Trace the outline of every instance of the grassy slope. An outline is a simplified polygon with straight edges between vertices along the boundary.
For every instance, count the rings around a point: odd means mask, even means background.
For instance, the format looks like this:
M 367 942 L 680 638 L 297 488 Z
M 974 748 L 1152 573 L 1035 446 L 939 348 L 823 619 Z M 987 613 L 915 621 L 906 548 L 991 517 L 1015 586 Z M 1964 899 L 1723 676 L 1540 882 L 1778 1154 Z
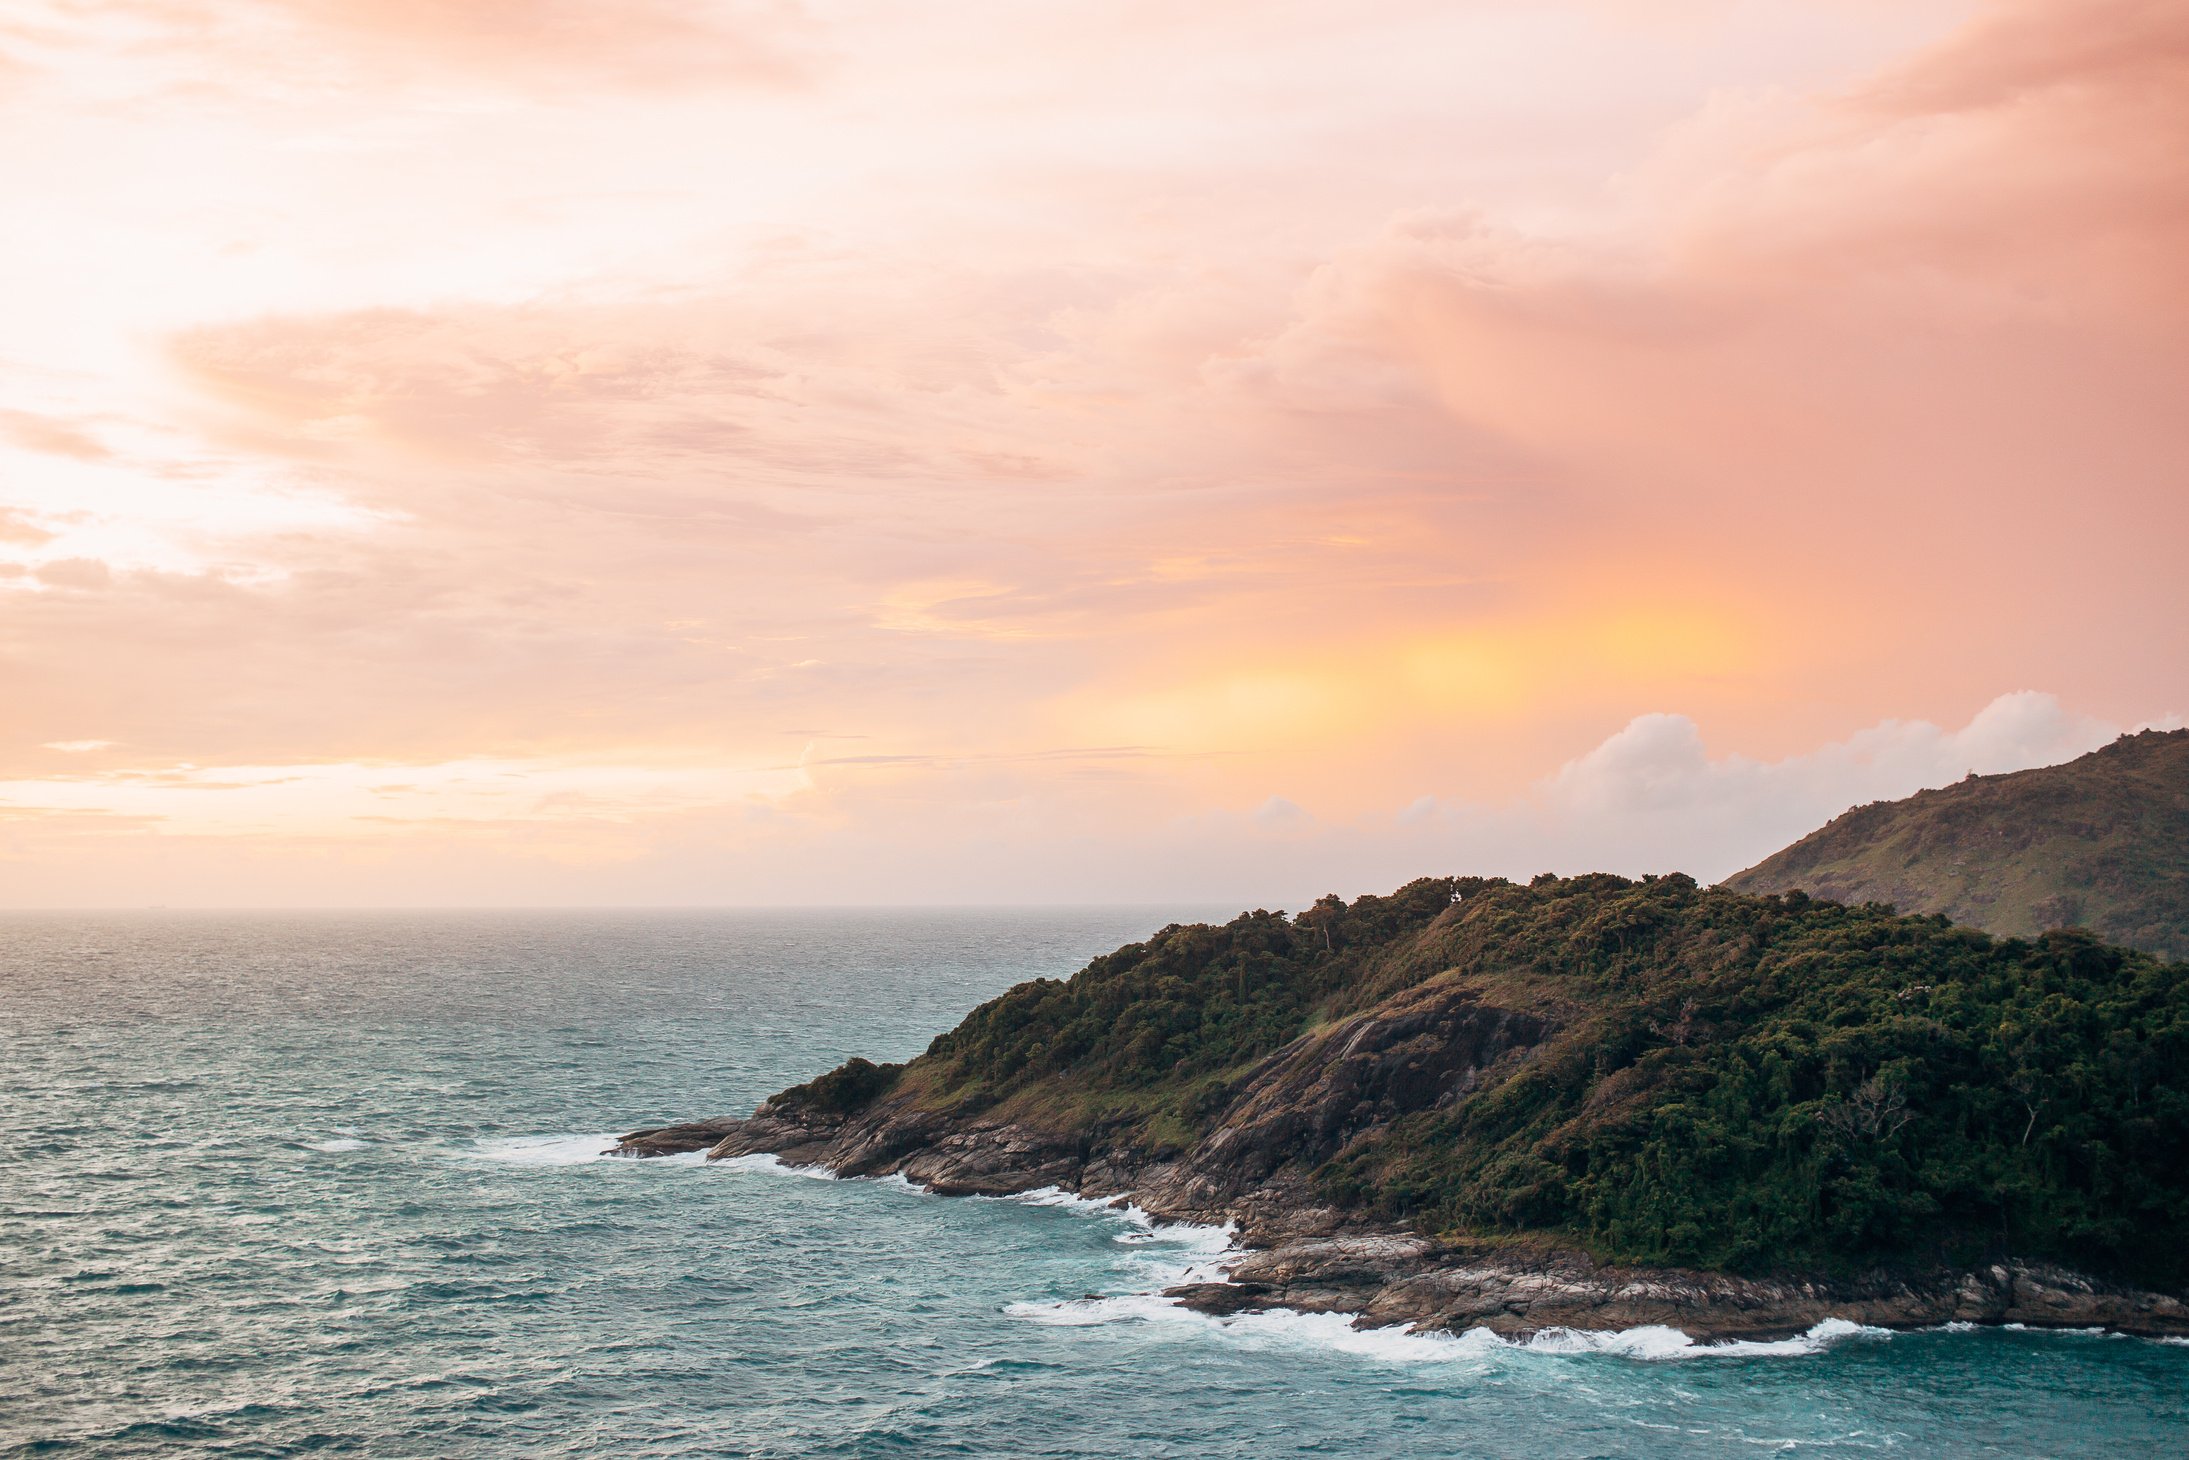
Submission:
M 1701 888 L 1682 876 L 1635 882 L 1601 875 L 1518 886 L 1467 879 L 1463 906 L 1450 905 L 1451 880 L 1429 880 L 1346 907 L 1329 898 L 1298 920 L 1257 911 L 1222 927 L 1175 927 L 1097 960 L 1073 980 L 1024 984 L 977 1010 L 904 1071 L 850 1066 L 804 1089 L 848 1109 L 890 1086 L 942 1107 L 990 1110 L 1060 1130 L 1100 1127 L 1159 1146 L 1185 1147 L 1209 1132 L 1261 1058 L 1312 1027 L 1346 1019 L 1426 980 L 1553 1020 L 1555 1032 L 1529 1055 L 1502 1060 L 1475 1094 L 1374 1129 L 1318 1172 L 1326 1192 L 1359 1209 L 1452 1235 L 1549 1237 L 1616 1258 L 1748 1270 L 2032 1256 L 2178 1288 L 2189 1272 L 2189 968 L 2103 945 L 2081 932 L 2006 942 L 1929 917 Z
M 2000 935 L 2029 937 L 2055 926 L 2087 926 L 2108 941 L 2177 958 L 2189 957 L 2189 730 L 2135 735 L 2065 765 L 1963 782 L 1901 801 L 1856 808 L 1757 866 L 1728 880 L 1726 886 L 1751 893 L 1803 889 L 1813 895 L 1851 902 L 1882 901 L 1913 912 L 1935 912 Z

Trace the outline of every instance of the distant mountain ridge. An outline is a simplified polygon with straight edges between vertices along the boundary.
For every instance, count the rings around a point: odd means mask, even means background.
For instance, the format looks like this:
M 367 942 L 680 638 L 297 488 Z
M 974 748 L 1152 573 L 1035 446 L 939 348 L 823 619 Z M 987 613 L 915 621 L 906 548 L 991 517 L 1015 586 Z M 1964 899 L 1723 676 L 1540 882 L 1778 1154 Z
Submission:
M 2085 926 L 2113 943 L 2180 960 L 2189 958 L 2189 730 L 2125 735 L 2106 747 L 2062 765 L 2002 775 L 1978 776 L 1902 800 L 1857 807 L 1722 885 L 1753 895 L 1794 890 L 1843 903 L 1886 902 L 1906 913 L 1936 913 L 1999 936 L 2028 937 L 2062 926 Z

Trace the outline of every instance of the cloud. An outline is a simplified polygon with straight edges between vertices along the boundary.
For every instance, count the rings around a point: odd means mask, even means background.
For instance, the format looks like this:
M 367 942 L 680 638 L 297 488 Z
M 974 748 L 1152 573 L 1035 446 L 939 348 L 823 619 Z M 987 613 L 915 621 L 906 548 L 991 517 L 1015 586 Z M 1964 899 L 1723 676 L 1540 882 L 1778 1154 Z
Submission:
M 25 449 L 88 461 L 103 460 L 112 454 L 96 439 L 73 424 L 33 412 L 0 409 L 0 436 Z
M 704 763 L 667 764 L 645 756 L 583 759 L 571 757 L 468 761 L 407 765 L 332 763 L 283 766 L 139 766 L 0 784 L 0 803 L 41 804 L 77 812 L 128 815 L 169 834 L 187 837 L 377 835 L 381 826 L 465 822 L 512 837 L 551 828 L 563 836 L 605 823 L 623 826 L 652 817 L 773 800 L 796 794 L 811 783 L 798 768 L 756 768 Z M 110 742 L 83 742 L 78 748 L 98 748 Z
M 2070 757 L 2111 737 L 2114 728 L 2066 711 L 2048 694 L 2002 695 L 1958 729 L 1894 720 L 1777 761 L 1707 753 L 1688 716 L 1643 716 L 1545 780 L 1506 800 L 1424 797 L 1399 818 L 1314 818 L 1282 796 L 1249 813 L 1182 810 L 1175 762 L 1095 757 L 1061 779 L 1038 766 L 947 761 L 738 770 L 695 762 L 633 770 L 631 757 L 490 762 L 171 767 L 0 785 L 0 802 L 48 808 L 0 837 L 0 860 L 13 859 L 16 895 L 35 900 L 81 848 L 69 839 L 96 834 L 102 864 L 183 896 L 204 866 L 245 867 L 274 900 L 407 901 L 532 900 L 747 902 L 821 900 L 1053 902 L 1062 888 L 1082 900 L 1192 902 L 1213 913 L 1244 905 L 1303 906 L 1321 891 L 1374 892 L 1421 874 L 1684 870 L 1711 879 L 1750 864 L 1853 804 L 1958 779 L 1972 765 L 1987 772 Z M 910 837 L 924 853 L 909 862 L 900 851 Z
M 2179 6 L 2094 0 L 2075 5 L 2007 5 L 1878 77 L 1828 90 L 1728 89 L 1672 130 L 1621 185 L 1626 210 L 1610 222 L 1531 230 L 1469 208 L 1418 208 L 1326 265 L 1302 294 L 1294 322 L 1232 368 L 1275 382 L 1294 400 L 1399 399 L 1417 387 L 1561 488 L 1584 535 L 1595 526 L 1687 556 L 1720 549 L 1733 533 L 1782 594 L 1816 594 L 1820 613 L 1862 614 L 1831 582 L 1886 571 L 1936 571 L 1941 553 L 1968 554 L 2009 575 L 2071 574 L 2061 598 L 2128 589 L 2155 620 L 2164 572 L 2139 543 L 2145 530 L 2189 531 L 2178 466 L 2189 454 L 2189 421 L 2165 404 L 2189 382 L 2189 155 L 2171 142 L 2189 127 L 2189 20 Z M 2064 556 L 2044 523 L 2062 518 L 2136 565 Z M 1957 605 L 1928 621 L 1961 632 Z M 1996 618 L 1979 632 L 2016 633 Z
M 473 307 L 442 311 L 374 310 L 314 318 L 279 317 L 184 332 L 170 343 L 175 361 L 196 382 L 277 432 L 303 457 L 325 457 L 345 446 L 383 444 L 447 466 L 485 460 L 649 462 L 658 471 L 689 451 L 738 456 L 746 430 L 735 417 L 767 396 L 773 371 L 688 342 L 691 330 L 663 320 L 660 311 Z
M 1857 804 L 1900 798 L 1974 774 L 1996 774 L 2061 763 L 2098 748 L 2123 733 L 2124 727 L 2068 712 L 2053 694 L 2025 691 L 1999 695 L 1956 731 L 1924 721 L 1886 721 L 1816 750 L 1775 761 L 1708 754 L 1699 726 L 1686 715 L 1641 715 L 1589 752 L 1568 762 L 1542 784 L 1542 804 L 1551 824 L 1570 842 L 1594 842 L 1622 866 L 1689 870 L 1715 878 L 1750 864 Z
M 0 20 L 9 118 L 53 141 L 0 160 L 5 469 L 0 631 L 11 729 L 0 778 L 42 783 L 61 743 L 94 726 L 138 766 L 789 765 L 812 725 L 860 739 L 766 808 L 649 804 L 608 814 L 583 776 L 551 807 L 500 808 L 514 827 L 556 822 L 557 869 L 599 849 L 630 896 L 1087 896 L 1364 890 L 1430 869 L 1712 866 L 1864 795 L 2074 744 L 2080 722 L 2016 708 L 1949 734 L 2003 685 L 2036 683 L 2107 724 L 2189 697 L 2176 544 L 2189 537 L 2189 321 L 2180 7 L 2112 1 L 1773 6 L 1302 1 L 1281 7 L 938 6 L 294 0 L 27 0 Z M 587 895 L 420 791 L 356 853 L 273 812 L 319 794 L 304 771 L 248 792 L 269 807 L 264 857 L 230 837 L 215 862 L 392 896 Z M 110 838 L 93 857 L 22 843 L 45 894 L 201 870 Z M 1312 820 L 1255 818 L 1273 786 Z
M 1593 750 L 1561 767 L 1547 783 L 1552 802 L 1582 814 L 1704 810 L 1761 799 L 1844 806 L 1862 799 L 1894 799 L 1971 774 L 1993 774 L 2058 763 L 2097 748 L 2124 732 L 2092 717 L 2070 715 L 2052 694 L 2022 691 L 1998 696 L 1956 732 L 1922 721 L 1888 721 L 1811 753 L 1775 762 L 1708 756 L 1698 725 L 1685 715 L 1651 714 L 1638 717 Z
M 0 543 L 11 543 L 35 546 L 49 541 L 54 537 L 54 533 L 29 521 L 26 513 L 0 507 Z
M 106 588 L 112 580 L 111 571 L 104 562 L 90 558 L 64 558 L 43 563 L 34 570 L 34 576 L 42 583 L 52 587 L 90 590 Z
M 389 63 L 438 63 L 477 77 L 521 77 L 545 82 L 576 79 L 652 88 L 687 85 L 791 85 L 811 75 L 815 29 L 796 0 L 620 0 L 611 8 L 579 0 L 275 0 L 275 7 L 302 23 L 378 49 Z
M 0 63 L 0 81 L 12 70 L 34 75 L 63 61 L 70 50 L 96 41 L 109 67 L 189 56 L 202 89 L 293 98 L 317 88 L 512 90 L 548 101 L 568 89 L 785 88 L 809 83 L 821 61 L 822 32 L 795 0 L 621 0 L 611 8 L 576 0 L 102 0 L 87 5 L 31 0 L 6 28 L 22 45 L 12 67 Z

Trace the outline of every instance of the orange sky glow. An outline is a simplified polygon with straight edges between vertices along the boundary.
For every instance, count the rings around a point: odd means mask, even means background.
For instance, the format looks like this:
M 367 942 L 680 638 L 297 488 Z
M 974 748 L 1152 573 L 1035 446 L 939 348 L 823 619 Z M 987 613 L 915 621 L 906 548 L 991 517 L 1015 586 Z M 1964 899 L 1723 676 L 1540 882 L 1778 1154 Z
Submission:
M 2173 0 L 1290 0 L 1026 4 L 1008 0 L 13 0 L 0 22 L 0 905 L 253 905 L 1173 901 L 1285 906 L 1449 872 L 1736 870 L 1854 803 L 2066 757 L 2189 710 L 2189 9 Z

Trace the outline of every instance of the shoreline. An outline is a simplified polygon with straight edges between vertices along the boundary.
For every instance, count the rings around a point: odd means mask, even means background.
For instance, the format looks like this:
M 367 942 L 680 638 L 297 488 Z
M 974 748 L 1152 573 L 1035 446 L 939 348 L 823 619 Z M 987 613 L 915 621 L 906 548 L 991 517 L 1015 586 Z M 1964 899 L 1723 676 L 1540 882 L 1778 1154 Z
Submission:
M 753 1115 L 632 1131 L 609 1154 L 637 1158 L 704 1152 L 708 1161 L 761 1154 L 842 1177 L 897 1176 L 942 1196 L 1015 1197 L 1050 1188 L 1084 1201 L 1137 1206 L 1156 1222 L 1231 1228 L 1236 1234 L 1220 1280 L 1183 1283 L 1161 1290 L 1160 1297 L 1211 1318 L 1272 1311 L 1342 1315 L 1357 1329 L 1391 1328 L 1456 1335 L 1475 1329 L 1521 1344 L 1552 1332 L 1608 1333 L 1647 1328 L 1674 1329 L 1697 1343 L 1794 1340 L 1833 1320 L 1894 1332 L 1959 1326 L 2108 1331 L 2145 1339 L 2189 1340 L 2189 1304 L 2174 1295 L 2103 1282 L 2054 1263 L 2014 1260 L 1968 1271 L 1879 1272 L 1849 1279 L 1796 1275 L 1757 1279 L 1700 1270 L 1612 1265 L 1548 1244 L 1443 1242 L 1400 1227 L 1359 1222 L 1313 1197 L 1298 1171 L 1273 1171 L 1257 1181 L 1220 1181 L 1185 1157 L 1150 1154 L 978 1117 L 961 1124 L 902 1100 L 884 1100 L 850 1117 L 766 1102 Z

